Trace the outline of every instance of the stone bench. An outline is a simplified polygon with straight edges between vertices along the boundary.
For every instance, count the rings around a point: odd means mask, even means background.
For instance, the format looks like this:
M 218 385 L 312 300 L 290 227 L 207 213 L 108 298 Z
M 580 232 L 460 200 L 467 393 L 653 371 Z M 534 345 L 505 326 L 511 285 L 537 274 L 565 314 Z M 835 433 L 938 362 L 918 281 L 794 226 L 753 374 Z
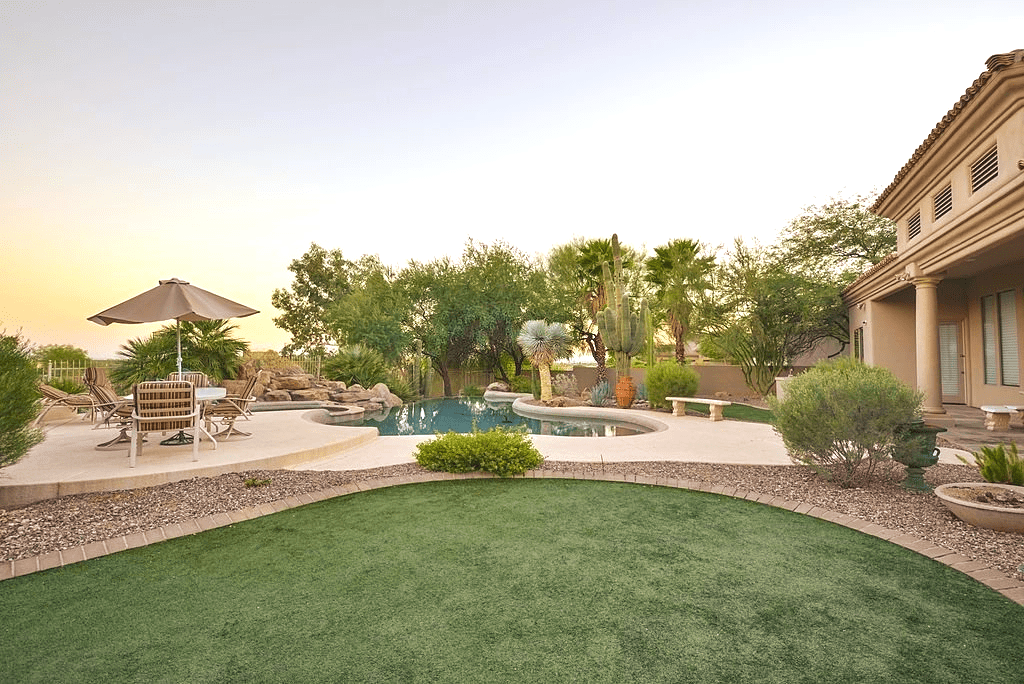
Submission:
M 666 397 L 666 400 L 672 401 L 673 409 L 673 415 L 678 416 L 685 415 L 685 407 L 687 403 L 695 403 L 704 404 L 709 406 L 709 417 L 711 421 L 719 421 L 723 420 L 723 416 L 722 412 L 724 406 L 731 405 L 730 401 L 689 397 Z
M 998 430 L 1009 430 L 1010 418 L 1017 414 L 1017 408 L 1004 405 L 987 405 L 979 407 L 985 414 L 984 424 L 987 430 L 991 431 Z

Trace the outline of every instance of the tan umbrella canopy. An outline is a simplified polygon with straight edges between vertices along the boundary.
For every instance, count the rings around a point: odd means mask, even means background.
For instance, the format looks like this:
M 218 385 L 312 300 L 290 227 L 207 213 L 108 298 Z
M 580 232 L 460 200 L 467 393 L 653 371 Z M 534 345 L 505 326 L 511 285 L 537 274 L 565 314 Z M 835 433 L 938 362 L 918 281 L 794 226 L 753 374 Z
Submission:
M 177 363 L 178 373 L 182 371 L 180 331 L 180 321 L 199 321 L 246 317 L 258 313 L 258 311 L 202 289 L 176 278 L 160 281 L 158 286 L 86 319 L 101 325 L 116 323 L 134 324 L 174 320 L 179 322 L 177 333 Z

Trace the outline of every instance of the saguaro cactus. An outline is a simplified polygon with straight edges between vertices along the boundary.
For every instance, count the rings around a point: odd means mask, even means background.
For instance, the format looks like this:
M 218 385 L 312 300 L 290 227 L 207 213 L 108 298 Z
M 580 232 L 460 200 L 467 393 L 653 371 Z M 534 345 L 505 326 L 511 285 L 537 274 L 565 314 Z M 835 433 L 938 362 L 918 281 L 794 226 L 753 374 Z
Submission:
M 649 318 L 646 300 L 641 300 L 639 313 L 632 311 L 630 295 L 626 291 L 626 286 L 622 271 L 622 260 L 617 235 L 612 235 L 613 266 L 610 268 L 606 261 L 603 265 L 603 273 L 609 306 L 597 313 L 598 328 L 607 348 L 615 352 L 616 368 L 620 378 L 629 375 L 632 357 L 641 352 L 646 342 L 646 323 Z

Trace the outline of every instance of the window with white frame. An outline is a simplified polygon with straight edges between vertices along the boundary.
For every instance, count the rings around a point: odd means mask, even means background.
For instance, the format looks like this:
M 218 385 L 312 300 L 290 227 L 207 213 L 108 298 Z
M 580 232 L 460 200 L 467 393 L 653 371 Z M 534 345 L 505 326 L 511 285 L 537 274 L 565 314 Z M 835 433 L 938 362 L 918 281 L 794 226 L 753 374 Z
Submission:
M 1016 295 L 1014 289 L 981 298 L 982 320 L 983 364 L 984 384 L 1020 387 L 1020 372 L 1017 328 Z

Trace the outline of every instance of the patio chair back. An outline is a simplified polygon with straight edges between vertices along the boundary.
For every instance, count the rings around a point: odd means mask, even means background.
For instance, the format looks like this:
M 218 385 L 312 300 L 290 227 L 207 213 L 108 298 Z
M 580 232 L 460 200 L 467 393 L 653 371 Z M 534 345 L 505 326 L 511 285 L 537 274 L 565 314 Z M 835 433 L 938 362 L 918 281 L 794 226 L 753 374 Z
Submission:
M 197 461 L 201 430 L 194 386 L 190 382 L 180 381 L 155 381 L 138 383 L 133 388 L 134 411 L 132 415 L 132 433 L 129 450 L 129 466 L 134 468 L 137 455 L 142 451 L 142 436 L 148 432 L 164 432 L 186 430 L 192 431 L 192 443 L 193 461 Z
M 208 376 L 201 372 L 197 372 L 185 371 L 181 373 L 175 372 L 170 373 L 167 377 L 167 381 L 186 381 L 192 383 L 194 387 L 198 388 L 202 387 L 204 388 L 209 386 Z
M 196 403 L 194 386 L 190 382 L 180 381 L 156 381 L 139 383 L 133 387 L 135 409 L 133 417 L 139 424 L 139 432 L 157 431 L 174 431 L 193 428 L 196 414 Z

